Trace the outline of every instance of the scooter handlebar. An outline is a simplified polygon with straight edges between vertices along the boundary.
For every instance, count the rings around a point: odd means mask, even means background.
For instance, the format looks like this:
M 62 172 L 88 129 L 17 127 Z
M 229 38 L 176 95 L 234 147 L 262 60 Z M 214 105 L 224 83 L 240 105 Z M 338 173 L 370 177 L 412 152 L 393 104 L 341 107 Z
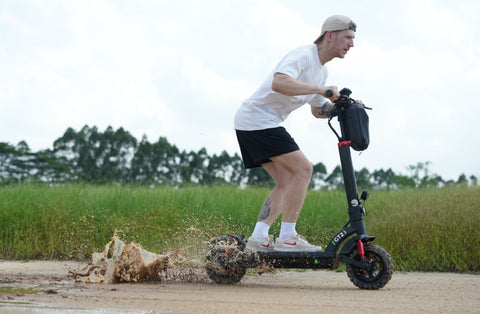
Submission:
M 349 97 L 352 92 L 351 90 L 347 88 L 344 88 L 339 92 L 340 96 L 345 97 Z M 333 95 L 333 91 L 330 89 L 329 89 L 325 92 L 325 96 L 328 97 L 332 97 Z
M 342 107 L 350 105 L 351 103 L 355 101 L 349 97 L 352 92 L 349 88 L 344 88 L 339 92 L 340 96 L 340 97 L 336 99 L 333 103 L 334 107 L 331 113 L 331 117 L 333 117 L 338 116 L 340 112 Z M 329 97 L 333 96 L 333 91 L 329 89 L 325 92 L 325 96 Z

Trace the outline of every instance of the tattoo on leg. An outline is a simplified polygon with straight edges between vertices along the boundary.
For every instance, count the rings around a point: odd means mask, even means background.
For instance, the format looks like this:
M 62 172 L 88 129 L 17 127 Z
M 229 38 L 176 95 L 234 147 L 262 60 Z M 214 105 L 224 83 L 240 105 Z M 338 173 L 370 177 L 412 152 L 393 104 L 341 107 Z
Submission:
M 263 205 L 261 211 L 259 215 L 259 220 L 263 220 L 267 219 L 270 214 L 271 210 L 271 201 L 270 196 L 268 196 Z

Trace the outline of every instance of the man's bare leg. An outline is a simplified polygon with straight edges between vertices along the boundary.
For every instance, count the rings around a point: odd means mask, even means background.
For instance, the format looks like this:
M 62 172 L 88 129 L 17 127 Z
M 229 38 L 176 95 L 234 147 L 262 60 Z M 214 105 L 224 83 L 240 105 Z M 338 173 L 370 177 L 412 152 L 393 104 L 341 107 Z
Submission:
M 310 163 L 301 151 L 297 151 L 282 155 L 272 158 L 272 162 L 261 165 L 272 177 L 277 184 L 266 199 L 261 209 L 253 235 L 258 240 L 265 238 L 268 234 L 269 228 L 278 217 L 282 213 L 282 226 L 286 223 L 291 223 L 289 230 L 293 230 L 299 214 L 301 210 L 311 177 L 312 171 L 312 167 Z
M 312 175 L 312 165 L 301 151 L 299 150 L 290 153 L 271 158 L 272 162 L 262 165 L 273 178 L 277 184 L 273 191 L 271 192 L 264 205 L 265 211 L 263 208 L 261 213 L 266 214 L 269 208 L 270 213 L 261 217 L 265 223 L 271 225 L 278 216 L 282 213 L 282 221 L 287 222 L 296 222 L 303 205 L 306 194 Z M 267 204 L 270 198 L 270 207 Z

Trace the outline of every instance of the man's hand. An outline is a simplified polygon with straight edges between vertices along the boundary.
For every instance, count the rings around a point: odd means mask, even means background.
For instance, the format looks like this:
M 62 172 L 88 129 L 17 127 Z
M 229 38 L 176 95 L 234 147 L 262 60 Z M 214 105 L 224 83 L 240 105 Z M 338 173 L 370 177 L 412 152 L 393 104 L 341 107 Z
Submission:
M 324 91 L 321 95 L 329 99 L 332 103 L 340 97 L 339 91 L 337 86 L 324 86 Z M 327 96 L 327 91 L 328 91 L 330 90 L 332 94 L 331 96 Z

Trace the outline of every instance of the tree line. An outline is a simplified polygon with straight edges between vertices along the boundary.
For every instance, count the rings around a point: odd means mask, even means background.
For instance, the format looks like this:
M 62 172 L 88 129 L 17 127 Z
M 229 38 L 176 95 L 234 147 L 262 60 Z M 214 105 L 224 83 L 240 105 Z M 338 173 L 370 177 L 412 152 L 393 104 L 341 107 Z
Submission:
M 19 184 L 30 182 L 42 182 L 54 184 L 81 182 L 93 184 L 123 184 L 183 186 L 191 184 L 206 185 L 228 184 L 238 186 L 272 186 L 274 182 L 263 168 L 244 169 L 241 157 L 236 153 L 232 156 L 225 151 L 219 154 L 209 155 L 204 147 L 197 152 L 181 150 L 171 143 L 164 137 L 160 137 L 157 142 L 150 143 L 145 135 L 139 141 L 123 128 L 115 130 L 110 126 L 102 133 L 97 128 L 86 125 L 78 132 L 69 127 L 61 138 L 54 141 L 53 148 L 32 152 L 25 140 L 14 146 L 6 142 L 0 142 L 0 185 Z M 365 168 L 355 172 L 358 186 L 364 189 L 390 189 L 428 187 L 441 187 L 446 185 L 477 184 L 477 177 L 463 174 L 455 181 L 446 181 L 436 174 L 430 174 L 428 162 L 421 162 L 407 168 L 411 175 L 396 174 L 390 169 L 386 170 L 382 169 L 371 172 Z M 320 162 L 313 165 L 311 188 L 318 189 L 343 189 L 343 179 L 340 166 L 335 167 L 331 173 L 327 173 L 325 165 Z

